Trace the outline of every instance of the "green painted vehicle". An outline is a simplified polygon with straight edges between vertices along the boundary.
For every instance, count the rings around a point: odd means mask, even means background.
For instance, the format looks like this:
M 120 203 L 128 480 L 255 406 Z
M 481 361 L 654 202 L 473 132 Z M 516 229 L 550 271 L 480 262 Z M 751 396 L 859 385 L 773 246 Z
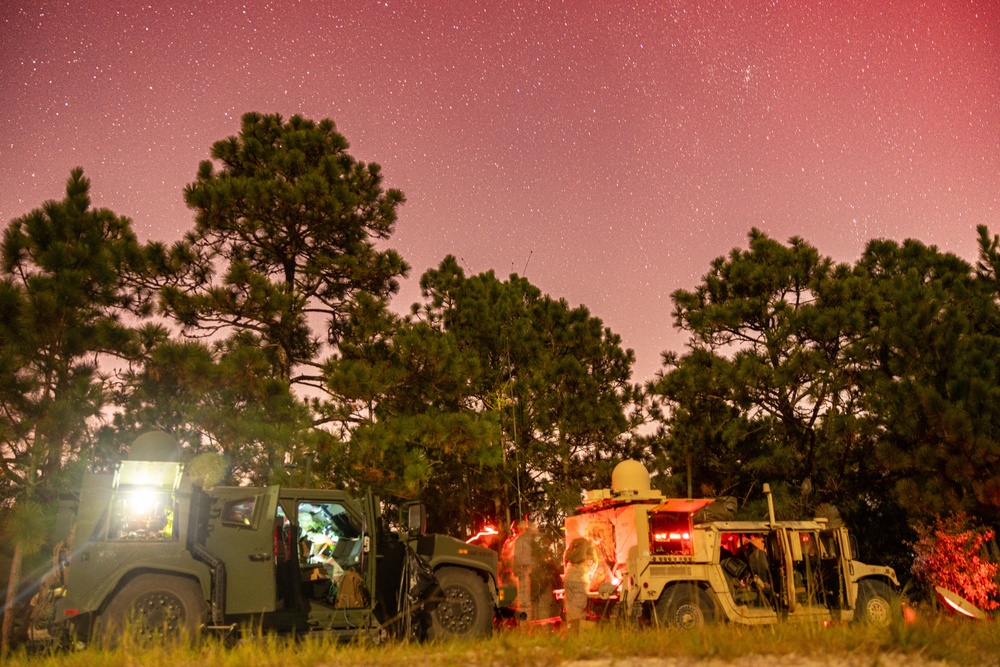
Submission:
M 121 462 L 113 474 L 87 476 L 75 498 L 65 502 L 61 555 L 41 590 L 31 620 L 35 630 L 61 640 L 115 642 L 125 631 L 145 637 L 195 637 L 209 630 L 232 634 L 246 630 L 299 634 L 322 632 L 345 638 L 365 636 L 377 641 L 389 635 L 436 639 L 481 637 L 491 632 L 495 616 L 504 609 L 504 589 L 497 587 L 497 553 L 450 537 L 423 533 L 423 505 L 409 506 L 407 530 L 391 531 L 372 495 L 358 498 L 342 491 L 276 487 L 198 487 L 169 451 L 166 434 L 147 434 L 136 440 L 129 460 Z

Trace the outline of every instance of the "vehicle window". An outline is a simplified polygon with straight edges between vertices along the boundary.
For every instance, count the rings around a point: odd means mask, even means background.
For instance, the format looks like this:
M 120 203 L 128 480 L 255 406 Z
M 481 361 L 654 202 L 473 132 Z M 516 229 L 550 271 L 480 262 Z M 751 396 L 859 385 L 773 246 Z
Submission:
M 834 533 L 820 533 L 820 556 L 823 558 L 835 558 L 839 556 L 838 542 Z
M 797 540 L 799 553 L 795 554 L 796 549 L 793 544 L 793 578 L 799 602 L 810 604 L 824 603 L 826 594 L 823 586 L 822 575 L 821 555 L 820 550 L 822 543 L 819 539 L 819 533 L 803 531 L 796 536 L 792 533 L 791 538 Z
M 819 555 L 818 547 L 819 541 L 816 533 L 803 532 L 799 534 L 800 548 L 803 559 L 811 561 L 816 559 Z
M 250 526 L 255 525 L 255 510 L 257 506 L 258 496 L 229 501 L 224 504 L 221 520 L 223 524 L 234 526 Z
M 131 489 L 125 488 L 118 491 L 113 498 L 109 517 L 108 532 L 108 539 L 114 541 L 160 541 L 176 539 L 174 524 L 175 501 L 172 492 L 140 488 Z

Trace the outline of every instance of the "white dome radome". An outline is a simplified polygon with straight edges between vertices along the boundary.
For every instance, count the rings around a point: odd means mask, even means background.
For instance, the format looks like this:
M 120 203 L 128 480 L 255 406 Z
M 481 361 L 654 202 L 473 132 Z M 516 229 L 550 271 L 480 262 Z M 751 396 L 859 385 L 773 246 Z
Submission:
M 635 460 L 625 460 L 618 464 L 614 469 L 612 473 L 611 489 L 613 494 L 647 495 L 651 489 L 649 473 L 643 464 Z

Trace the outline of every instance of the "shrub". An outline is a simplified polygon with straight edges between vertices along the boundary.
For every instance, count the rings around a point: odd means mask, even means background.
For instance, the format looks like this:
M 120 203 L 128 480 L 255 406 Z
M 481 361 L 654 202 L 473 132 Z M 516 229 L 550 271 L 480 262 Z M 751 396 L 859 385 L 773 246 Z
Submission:
M 995 598 L 998 588 L 996 579 L 998 564 L 987 561 L 983 556 L 983 546 L 994 537 L 994 530 L 975 527 L 964 513 L 958 513 L 949 517 L 937 517 L 932 526 L 920 525 L 916 527 L 917 540 L 912 545 L 916 555 L 911 570 L 917 580 L 932 586 L 940 586 L 959 594 L 973 604 L 985 610 L 991 610 L 1000 607 Z

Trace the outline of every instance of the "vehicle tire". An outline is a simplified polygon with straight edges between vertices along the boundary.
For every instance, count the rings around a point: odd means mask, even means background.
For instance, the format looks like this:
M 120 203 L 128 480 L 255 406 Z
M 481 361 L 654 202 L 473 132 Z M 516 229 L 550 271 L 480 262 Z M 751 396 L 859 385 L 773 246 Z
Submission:
M 101 644 L 111 646 L 118 645 L 126 634 L 139 643 L 194 641 L 206 622 L 208 609 L 201 588 L 196 581 L 184 577 L 158 574 L 139 575 L 129 582 L 115 595 L 106 609 L 99 618 L 95 628 L 95 640 Z
M 455 567 L 443 567 L 435 573 L 439 586 L 428 600 L 429 620 L 427 631 L 428 638 L 433 640 L 478 638 L 488 636 L 492 630 L 493 618 L 493 605 L 485 581 L 471 570 Z
M 676 584 L 665 589 L 656 604 L 655 610 L 658 622 L 662 625 L 688 630 L 698 629 L 715 621 L 714 606 L 708 596 L 697 586 L 693 584 Z
M 878 627 L 887 627 L 892 620 L 897 597 L 889 586 L 881 580 L 871 579 L 863 579 L 858 584 L 858 596 L 856 602 L 855 621 L 866 623 Z

